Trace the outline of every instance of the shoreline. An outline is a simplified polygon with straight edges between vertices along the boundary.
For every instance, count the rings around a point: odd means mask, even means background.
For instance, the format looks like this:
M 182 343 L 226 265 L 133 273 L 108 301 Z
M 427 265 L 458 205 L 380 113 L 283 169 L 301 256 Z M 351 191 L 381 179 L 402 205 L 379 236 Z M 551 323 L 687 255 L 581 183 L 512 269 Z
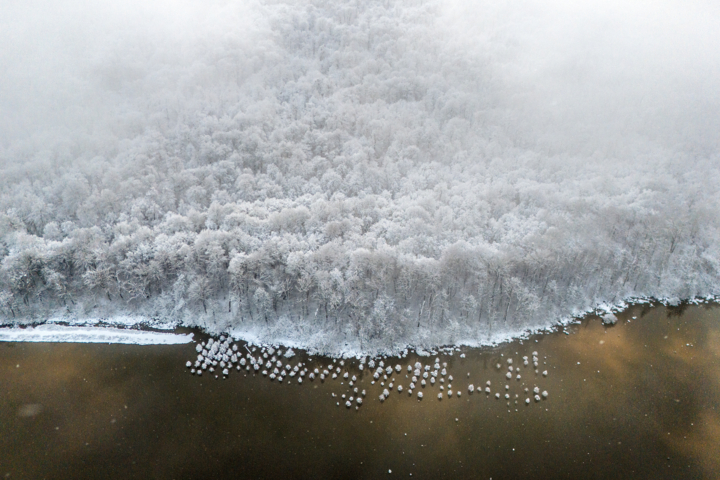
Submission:
M 0 325 L 0 342 L 56 342 L 155 345 L 193 343 L 193 333 L 188 334 L 176 333 L 181 330 L 196 330 L 199 334 L 214 338 L 227 335 L 235 341 L 241 341 L 250 346 L 290 348 L 303 351 L 309 355 L 320 355 L 332 358 L 375 358 L 391 356 L 406 356 L 410 351 L 420 356 L 427 356 L 456 351 L 462 347 L 471 348 L 493 348 L 510 342 L 526 340 L 534 335 L 547 334 L 566 329 L 570 325 L 576 324 L 596 316 L 602 321 L 602 316 L 621 313 L 633 306 L 647 304 L 654 306 L 675 307 L 685 305 L 720 304 L 720 295 L 711 295 L 686 299 L 673 298 L 631 297 L 614 304 L 604 303 L 564 318 L 546 327 L 510 333 L 488 342 L 462 338 L 452 344 L 442 344 L 431 346 L 419 346 L 408 344 L 398 344 L 390 350 L 370 352 L 354 348 L 346 341 L 337 352 L 323 351 L 298 341 L 286 338 L 279 338 L 275 341 L 263 341 L 262 336 L 253 330 L 229 329 L 222 331 L 211 331 L 198 325 L 184 325 L 179 322 L 162 322 L 140 315 L 117 315 L 112 317 L 80 319 L 53 317 L 44 322 L 18 323 Z

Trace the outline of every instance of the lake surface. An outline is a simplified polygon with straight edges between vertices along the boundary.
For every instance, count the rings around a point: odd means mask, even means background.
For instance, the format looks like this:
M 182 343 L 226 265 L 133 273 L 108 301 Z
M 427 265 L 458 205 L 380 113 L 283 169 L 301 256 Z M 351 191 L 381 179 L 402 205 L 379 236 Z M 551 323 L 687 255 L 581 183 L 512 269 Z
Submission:
M 597 478 L 720 479 L 720 308 L 714 306 L 652 307 L 644 304 L 621 313 L 617 325 L 605 328 L 595 316 L 562 331 L 487 349 L 463 349 L 450 355 L 385 359 L 386 364 L 403 366 L 387 401 L 377 398 L 386 386 L 372 385 L 372 370 L 358 371 L 356 359 L 340 368 L 360 377 L 354 386 L 368 392 L 361 407 L 347 409 L 340 395 L 352 395 L 346 379 L 271 381 L 259 374 L 233 370 L 227 379 L 190 374 L 185 361 L 196 359 L 195 345 L 161 346 L 0 343 L 0 474 L 7 478 L 176 478 L 390 478 L 394 477 L 500 479 Z M 408 393 L 407 364 L 434 364 L 435 357 L 447 365 L 442 401 L 437 399 L 441 382 Z M 289 361 L 323 369 L 332 363 L 330 359 L 297 355 Z M 508 357 L 520 368 L 521 379 L 506 379 Z M 522 364 L 522 356 L 531 356 L 538 351 L 538 373 Z M 468 383 L 484 389 L 489 379 L 491 393 L 468 393 Z M 534 386 L 548 392 L 547 400 L 534 401 Z M 448 383 L 463 396 L 446 397 Z

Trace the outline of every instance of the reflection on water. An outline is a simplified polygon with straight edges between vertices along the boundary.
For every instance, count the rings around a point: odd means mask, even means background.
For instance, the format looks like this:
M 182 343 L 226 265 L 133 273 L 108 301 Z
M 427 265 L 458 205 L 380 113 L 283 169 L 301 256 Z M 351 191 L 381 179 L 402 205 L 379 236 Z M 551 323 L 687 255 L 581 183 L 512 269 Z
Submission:
M 617 325 L 605 328 L 596 317 L 569 328 L 573 334 L 554 333 L 488 350 L 465 350 L 466 357 L 441 355 L 463 397 L 437 400 L 440 384 L 425 387 L 423 400 L 393 391 L 383 404 L 377 399 L 383 387 L 371 385 L 372 373 L 366 368 L 356 386 L 369 392 L 360 410 L 336 406 L 337 396 L 348 391 L 343 379 L 282 383 L 235 370 L 226 380 L 190 374 L 184 363 L 196 355 L 193 345 L 153 346 L 69 344 L 0 344 L 0 474 L 10 478 L 376 478 L 383 476 L 461 478 L 717 478 L 720 474 L 720 308 L 707 306 L 674 308 L 636 306 L 621 314 Z M 495 366 L 510 357 L 520 361 L 536 350 L 549 373 L 546 379 L 526 368 L 522 381 L 507 380 Z M 531 390 L 534 383 L 550 393 L 548 399 L 525 406 L 523 384 Z M 407 389 L 406 366 L 418 360 L 425 365 L 435 360 L 408 355 L 405 359 L 391 359 L 390 365 L 403 364 L 403 374 L 395 374 Z M 492 380 L 492 394 L 467 394 L 468 383 L 484 389 L 486 380 Z M 327 367 L 328 359 L 295 356 L 292 361 Z M 511 403 L 504 399 L 506 383 Z

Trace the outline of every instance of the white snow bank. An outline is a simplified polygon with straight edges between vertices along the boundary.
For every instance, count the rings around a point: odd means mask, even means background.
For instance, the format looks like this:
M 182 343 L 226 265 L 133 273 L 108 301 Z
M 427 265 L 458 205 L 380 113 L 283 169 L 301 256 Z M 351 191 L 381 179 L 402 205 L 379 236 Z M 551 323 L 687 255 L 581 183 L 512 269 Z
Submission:
M 80 327 L 46 324 L 40 326 L 24 328 L 6 328 L 0 329 L 0 341 L 13 342 L 63 342 L 86 343 L 109 343 L 147 345 L 166 345 L 191 343 L 194 334 L 175 334 L 114 328 L 94 327 Z

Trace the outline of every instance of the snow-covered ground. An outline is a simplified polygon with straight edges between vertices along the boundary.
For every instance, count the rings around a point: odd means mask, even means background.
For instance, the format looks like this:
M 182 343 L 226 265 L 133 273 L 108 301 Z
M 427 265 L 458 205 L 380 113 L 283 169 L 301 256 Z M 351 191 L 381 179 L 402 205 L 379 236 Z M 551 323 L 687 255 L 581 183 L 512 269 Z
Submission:
M 145 345 L 166 345 L 191 343 L 194 334 L 177 334 L 125 329 L 101 327 L 88 327 L 68 326 L 52 324 L 45 324 L 34 327 L 20 328 L 0 328 L 0 341 L 13 342 L 64 342 L 87 343 L 111 343 Z

